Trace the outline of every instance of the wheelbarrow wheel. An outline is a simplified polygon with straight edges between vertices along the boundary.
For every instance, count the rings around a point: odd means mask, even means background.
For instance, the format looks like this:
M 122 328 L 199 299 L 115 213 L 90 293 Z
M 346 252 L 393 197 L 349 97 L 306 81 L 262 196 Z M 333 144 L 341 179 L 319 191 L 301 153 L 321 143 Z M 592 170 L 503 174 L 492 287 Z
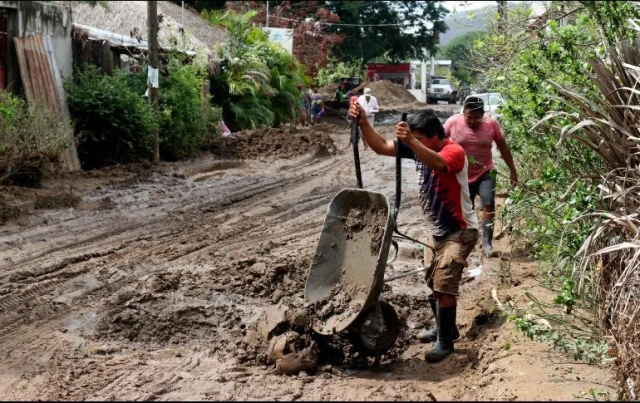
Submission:
M 399 334 L 400 328 L 400 322 L 397 314 L 393 306 L 383 300 L 378 300 L 380 311 L 378 312 L 375 304 L 361 314 L 360 318 L 356 322 L 348 333 L 348 338 L 358 352 L 366 356 L 377 356 L 376 342 L 378 343 L 379 353 L 383 354 L 389 351 L 395 343 Z

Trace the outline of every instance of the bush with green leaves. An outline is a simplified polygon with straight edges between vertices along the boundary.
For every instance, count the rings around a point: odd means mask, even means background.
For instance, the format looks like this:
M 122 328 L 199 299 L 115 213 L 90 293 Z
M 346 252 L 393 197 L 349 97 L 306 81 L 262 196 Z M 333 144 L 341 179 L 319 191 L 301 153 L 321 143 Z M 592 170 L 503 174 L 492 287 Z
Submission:
M 259 28 L 255 27 L 251 23 L 256 14 L 254 10 L 241 15 L 230 10 L 225 13 L 203 13 L 204 17 L 212 24 L 227 30 L 230 38 L 219 48 L 217 69 L 211 77 L 211 102 L 221 108 L 224 120 L 231 130 L 253 129 L 263 126 L 276 126 L 293 121 L 298 117 L 301 94 L 296 85 L 309 81 L 304 74 L 304 68 L 297 60 L 278 45 L 268 43 L 266 34 Z
M 131 86 L 131 77 L 121 70 L 117 70 L 111 75 L 104 74 L 93 66 L 87 66 L 66 82 L 65 87 L 69 109 L 78 139 L 78 153 L 83 169 L 91 169 L 121 163 L 135 162 L 148 159 L 152 150 L 153 138 L 159 127 L 155 114 L 150 104 L 144 97 L 144 92 Z
M 320 69 L 316 78 L 316 81 L 319 86 L 325 86 L 329 84 L 338 83 L 341 78 L 356 77 L 363 79 L 366 77 L 366 71 L 362 60 L 356 60 L 349 62 L 331 62 L 326 66 Z
M 167 74 L 162 74 L 160 81 L 159 115 L 160 125 L 160 153 L 162 158 L 166 160 L 177 160 L 195 156 L 218 132 L 217 125 L 221 118 L 219 108 L 212 108 L 208 98 L 203 98 L 201 94 L 201 85 L 206 76 L 206 72 L 196 66 L 182 65 L 179 59 L 173 59 L 168 68 Z
M 558 293 L 553 302 L 544 306 L 549 319 L 571 323 L 573 327 L 551 331 L 547 327 L 535 330 L 522 321 L 517 326 L 530 337 L 540 335 L 542 340 L 554 340 L 573 351 L 576 357 L 593 362 L 608 357 L 602 335 L 611 332 L 617 342 L 631 344 L 638 339 L 626 333 L 612 327 L 610 323 L 622 323 L 626 318 L 615 311 L 611 299 L 617 297 L 611 290 L 625 283 L 614 267 L 630 266 L 628 257 L 635 252 L 619 253 L 626 246 L 614 222 L 627 224 L 628 219 L 615 217 L 621 209 L 613 204 L 606 192 L 622 194 L 638 194 L 627 172 L 636 170 L 631 164 L 630 140 L 638 135 L 633 111 L 638 105 L 629 93 L 635 93 L 638 58 L 629 45 L 618 53 L 612 51 L 621 43 L 636 39 L 638 33 L 630 29 L 629 20 L 640 19 L 640 9 L 635 2 L 553 2 L 542 16 L 534 18 L 530 9 L 521 8 L 509 11 L 507 27 L 477 41 L 477 69 L 483 72 L 487 87 L 504 95 L 507 101 L 501 108 L 503 130 L 518 162 L 521 184 L 511 192 L 505 203 L 504 217 L 513 228 L 517 239 L 525 242 L 547 269 L 543 284 Z M 624 375 L 640 374 L 636 355 L 619 352 L 618 361 L 629 364 Z M 614 252 L 613 256 L 588 249 L 594 238 L 609 232 L 616 234 L 598 244 L 605 251 Z M 589 312 L 588 319 L 578 313 L 579 309 Z M 623 306 L 636 306 L 627 299 Z M 627 110 L 619 109 L 628 102 Z M 633 75 L 624 69 L 635 70 Z
M 42 103 L 30 104 L 6 92 L 0 92 L 0 183 L 31 187 L 39 186 L 46 172 L 57 170 L 60 166 L 62 153 L 72 145 L 73 139 L 73 129 L 70 124 L 59 116 L 50 114 Z

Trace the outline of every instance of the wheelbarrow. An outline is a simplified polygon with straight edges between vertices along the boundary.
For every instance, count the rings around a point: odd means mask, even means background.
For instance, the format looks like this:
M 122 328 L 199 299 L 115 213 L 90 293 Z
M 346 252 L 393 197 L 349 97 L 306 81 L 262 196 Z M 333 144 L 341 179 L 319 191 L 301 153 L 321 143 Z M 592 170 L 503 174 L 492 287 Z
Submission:
M 407 239 L 432 250 L 432 264 L 436 254 L 432 247 L 399 232 L 397 226 L 397 217 L 401 200 L 401 160 L 399 154 L 400 141 L 396 138 L 396 186 L 395 205 L 393 211 L 386 196 L 381 193 L 363 189 L 358 149 L 359 129 L 357 118 L 352 125 L 351 140 L 353 149 L 357 184 L 358 188 L 342 189 L 331 201 L 313 261 L 309 270 L 305 286 L 305 304 L 311 308 L 313 320 L 311 326 L 314 331 L 322 335 L 346 334 L 352 345 L 364 356 L 374 356 L 378 363 L 381 355 L 389 351 L 396 341 L 400 330 L 400 323 L 397 313 L 392 305 L 380 298 L 384 283 L 400 278 L 424 272 L 426 268 L 409 271 L 384 279 L 390 247 L 394 245 L 397 257 L 398 243 L 392 238 Z M 401 119 L 406 122 L 406 112 Z

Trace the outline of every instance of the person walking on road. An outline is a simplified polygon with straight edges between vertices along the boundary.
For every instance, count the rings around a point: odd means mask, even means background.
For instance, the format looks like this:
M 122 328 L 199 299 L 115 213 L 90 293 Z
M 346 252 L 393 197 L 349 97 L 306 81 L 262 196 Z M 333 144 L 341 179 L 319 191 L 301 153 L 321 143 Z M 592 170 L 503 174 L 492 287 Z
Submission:
M 426 272 L 427 285 L 433 291 L 434 301 L 432 307 L 436 320 L 435 343 L 425 355 L 426 362 L 437 362 L 442 360 L 454 351 L 454 338 L 457 338 L 456 316 L 457 298 L 463 270 L 467 265 L 467 259 L 478 239 L 478 220 L 472 208 L 467 179 L 468 160 L 462 147 L 446 137 L 444 128 L 431 109 L 408 115 L 407 122 L 399 122 L 395 129 L 395 135 L 402 142 L 399 148 L 400 157 L 415 160 L 419 186 L 419 199 L 424 214 L 433 225 L 433 229 L 430 240 L 435 250 L 435 264 L 428 266 Z M 368 119 L 364 108 L 358 102 L 350 106 L 350 118 L 359 117 L 359 124 L 363 138 L 377 155 L 396 156 L 394 141 L 386 139 L 375 131 Z
M 363 93 L 364 94 L 358 97 L 358 102 L 363 109 L 368 121 L 373 128 L 375 124 L 375 115 L 379 110 L 377 99 L 372 93 L 372 90 L 369 88 L 365 88 Z M 363 136 L 363 145 L 365 150 L 369 147 L 366 141 Z
M 365 88 L 363 94 L 358 99 L 358 103 L 361 105 L 365 112 L 365 114 L 372 127 L 374 128 L 375 114 L 379 112 L 379 108 L 377 98 L 372 94 L 372 90 L 369 88 Z
M 510 170 L 510 181 L 512 186 L 516 185 L 518 180 L 517 173 L 511 152 L 499 123 L 496 119 L 485 115 L 483 99 L 476 97 L 468 97 L 463 106 L 463 113 L 452 116 L 445 123 L 444 128 L 448 137 L 462 146 L 469 159 L 468 180 L 471 200 L 475 210 L 475 197 L 479 194 L 482 211 L 482 224 L 483 254 L 487 257 L 495 256 L 492 244 L 494 226 L 496 171 L 492 155 L 493 142 L 495 142 L 500 153 Z
M 317 87 L 314 86 L 310 95 L 311 97 L 311 116 L 310 116 L 312 124 L 316 123 L 320 123 L 320 119 L 324 113 L 324 105 L 323 101 L 322 96 L 318 91 Z

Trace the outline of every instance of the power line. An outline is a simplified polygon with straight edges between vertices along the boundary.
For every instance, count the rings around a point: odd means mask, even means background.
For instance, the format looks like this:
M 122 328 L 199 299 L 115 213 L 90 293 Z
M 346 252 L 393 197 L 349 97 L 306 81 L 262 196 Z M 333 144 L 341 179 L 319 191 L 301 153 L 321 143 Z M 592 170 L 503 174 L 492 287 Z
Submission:
M 314 23 L 323 25 L 332 26 L 340 26 L 363 27 L 382 27 L 386 26 L 391 27 L 408 27 L 412 25 L 394 23 L 396 24 L 357 24 L 335 23 L 331 23 L 318 21 L 314 21 Z M 288 18 L 286 17 L 274 16 L 272 14 L 271 19 L 276 18 L 289 21 L 300 22 L 307 22 L 303 20 Z

